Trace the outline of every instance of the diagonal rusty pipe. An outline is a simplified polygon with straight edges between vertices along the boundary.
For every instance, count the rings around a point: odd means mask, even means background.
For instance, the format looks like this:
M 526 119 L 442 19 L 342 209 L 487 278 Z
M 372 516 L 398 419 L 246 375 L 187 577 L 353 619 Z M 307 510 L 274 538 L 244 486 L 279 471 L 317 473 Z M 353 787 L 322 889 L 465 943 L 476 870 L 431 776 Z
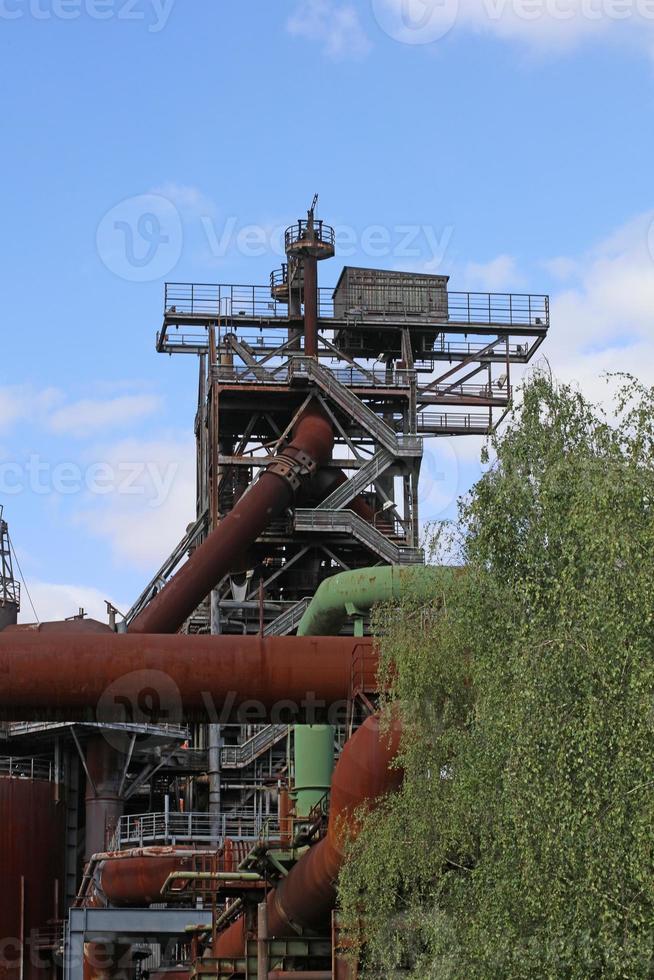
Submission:
M 189 559 L 129 625 L 129 633 L 175 633 L 222 578 L 231 570 L 234 563 L 270 522 L 283 513 L 292 502 L 299 486 L 314 474 L 317 468 L 331 459 L 334 437 L 332 425 L 319 408 L 310 405 L 302 414 L 294 429 L 291 443 L 275 457 L 229 513 L 194 552 Z

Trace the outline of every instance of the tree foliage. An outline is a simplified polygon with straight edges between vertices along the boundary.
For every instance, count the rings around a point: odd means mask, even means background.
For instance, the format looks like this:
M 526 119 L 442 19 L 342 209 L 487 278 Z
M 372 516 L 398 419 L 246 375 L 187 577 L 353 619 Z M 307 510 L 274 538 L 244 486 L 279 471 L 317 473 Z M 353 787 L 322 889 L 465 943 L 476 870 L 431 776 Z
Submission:
M 405 727 L 401 758 L 405 773 L 404 789 L 368 818 L 341 881 L 341 911 L 353 935 L 361 939 L 366 976 L 427 978 L 654 977 L 654 642 L 654 391 L 623 377 L 611 422 L 577 392 L 537 373 L 525 384 L 521 406 L 492 443 L 494 461 L 460 507 L 458 547 L 464 570 L 443 575 L 432 605 L 426 609 L 408 596 L 398 608 L 378 610 L 377 624 L 390 698 L 402 713 Z

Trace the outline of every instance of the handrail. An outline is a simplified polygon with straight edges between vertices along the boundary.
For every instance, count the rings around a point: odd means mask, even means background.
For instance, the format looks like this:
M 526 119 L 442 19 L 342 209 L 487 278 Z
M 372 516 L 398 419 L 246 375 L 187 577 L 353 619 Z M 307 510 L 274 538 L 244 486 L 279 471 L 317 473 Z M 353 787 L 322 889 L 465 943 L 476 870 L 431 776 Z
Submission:
M 287 635 L 293 631 L 303 616 L 309 602 L 309 598 L 301 598 L 288 609 L 283 612 L 274 620 L 264 627 L 264 636 L 281 635 Z
M 241 768 L 247 765 L 286 736 L 288 732 L 288 725 L 268 725 L 245 742 L 235 746 L 224 746 L 221 751 L 221 765 L 230 768 Z
M 46 781 L 53 782 L 56 777 L 54 763 L 50 760 L 31 757 L 0 756 L 0 775 L 12 778 Z
M 404 322 L 416 324 L 466 324 L 483 326 L 528 327 L 540 332 L 546 332 L 550 324 L 549 296 L 545 294 L 473 292 L 447 291 L 447 304 L 443 304 L 443 309 L 417 313 L 412 309 L 398 306 L 396 293 L 389 293 L 389 308 L 367 312 L 363 307 L 345 311 L 344 317 L 334 318 L 333 288 L 320 288 L 319 293 L 319 318 L 351 321 L 354 325 L 363 322 Z M 176 315 L 241 319 L 289 319 L 288 304 L 271 299 L 271 285 L 245 284 L 221 284 L 166 282 L 164 294 L 164 316 L 174 321 Z M 317 239 L 332 244 L 328 239 Z
M 299 508 L 295 510 L 294 521 L 297 530 L 317 532 L 327 530 L 339 533 L 348 533 L 355 537 L 390 564 L 424 564 L 424 550 L 404 545 L 396 544 L 351 510 L 324 510 Z
M 118 850 L 155 844 L 202 843 L 211 843 L 229 838 L 257 841 L 265 834 L 276 837 L 279 832 L 279 821 L 270 815 L 250 809 L 229 811 L 218 815 L 195 812 L 180 813 L 170 812 L 122 815 L 118 821 L 109 850 Z
M 394 461 L 394 456 L 385 449 L 381 449 L 368 461 L 348 480 L 339 486 L 318 505 L 318 510 L 339 510 L 351 501 L 386 470 Z
M 375 436 L 379 443 L 396 456 L 411 455 L 422 455 L 422 441 L 419 437 L 398 435 L 371 409 L 347 388 L 327 369 L 317 362 L 315 358 L 300 356 L 291 357 L 290 372 L 291 378 L 303 375 L 315 381 L 337 404 L 360 422 L 371 433 Z

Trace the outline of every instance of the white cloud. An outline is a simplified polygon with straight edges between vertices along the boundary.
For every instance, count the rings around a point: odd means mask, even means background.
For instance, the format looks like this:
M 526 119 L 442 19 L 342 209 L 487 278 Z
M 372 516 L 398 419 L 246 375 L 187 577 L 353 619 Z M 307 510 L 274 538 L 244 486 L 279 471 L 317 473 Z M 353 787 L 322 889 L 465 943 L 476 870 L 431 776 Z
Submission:
M 654 9 L 648 0 L 372 0 L 373 10 L 382 29 L 391 37 L 406 44 L 428 44 L 436 42 L 451 32 L 464 29 L 478 33 L 488 33 L 504 40 L 521 42 L 543 53 L 570 49 L 585 41 L 602 40 L 613 42 L 644 44 L 650 54 L 654 37 Z
M 606 386 L 599 375 L 606 371 L 630 371 L 649 383 L 654 383 L 654 240 L 653 232 L 654 212 L 646 212 L 624 225 L 585 255 L 574 260 L 578 271 L 566 288 L 552 297 L 550 335 L 544 350 L 557 375 L 567 379 L 575 379 L 593 397 L 606 395 Z
M 371 50 L 371 43 L 361 23 L 358 11 L 349 3 L 335 3 L 330 0 L 304 0 L 298 6 L 287 22 L 287 30 L 292 35 L 321 43 L 325 54 L 336 60 L 347 58 L 362 58 Z
M 198 188 L 191 185 L 184 185 L 173 182 L 167 182 L 162 185 L 153 189 L 152 193 L 163 197 L 170 201 L 180 212 L 197 217 L 211 216 L 216 212 L 216 204 Z
M 88 617 L 107 623 L 105 599 L 112 601 L 122 612 L 126 609 L 106 594 L 95 588 L 87 586 L 35 581 L 29 581 L 28 586 L 40 622 L 59 621 L 78 614 L 79 609 L 83 607 Z M 19 622 L 24 623 L 34 622 L 34 615 L 26 593 L 23 589 Z
M 182 537 L 188 524 L 195 520 L 195 446 L 192 437 L 170 437 L 147 441 L 131 439 L 96 449 L 94 460 L 101 459 L 113 476 L 109 484 L 98 493 L 89 493 L 73 518 L 91 534 L 107 541 L 116 560 L 153 573 Z
M 63 397 L 62 393 L 54 388 L 47 388 L 40 391 L 26 385 L 0 386 L 0 432 L 8 432 L 17 423 L 25 420 L 40 421 Z
M 47 426 L 55 433 L 83 437 L 125 425 L 129 426 L 137 419 L 151 415 L 161 407 L 161 398 L 151 395 L 126 395 L 105 400 L 93 399 L 84 399 L 61 407 L 50 415 Z
M 518 274 L 515 259 L 511 256 L 503 254 L 486 263 L 468 263 L 464 271 L 464 278 L 467 289 L 471 290 L 492 291 L 515 290 L 517 286 L 521 285 L 522 279 Z
M 551 325 L 548 337 L 541 350 L 556 376 L 562 380 L 576 383 L 591 400 L 605 401 L 609 393 L 605 376 L 609 372 L 627 372 L 635 374 L 644 382 L 654 384 L 654 211 L 648 211 L 626 223 L 581 256 L 560 256 L 539 263 L 561 281 L 561 287 L 552 293 L 550 312 Z M 508 279 L 511 267 L 505 255 L 483 266 L 468 266 L 466 274 L 472 269 L 505 272 Z M 498 281 L 492 274 L 486 277 L 486 289 L 498 288 Z M 515 384 L 523 372 L 513 369 L 512 380 Z M 512 283 L 519 286 L 522 278 L 515 273 Z M 500 277 L 503 287 L 512 287 Z M 479 274 L 478 285 L 484 276 Z

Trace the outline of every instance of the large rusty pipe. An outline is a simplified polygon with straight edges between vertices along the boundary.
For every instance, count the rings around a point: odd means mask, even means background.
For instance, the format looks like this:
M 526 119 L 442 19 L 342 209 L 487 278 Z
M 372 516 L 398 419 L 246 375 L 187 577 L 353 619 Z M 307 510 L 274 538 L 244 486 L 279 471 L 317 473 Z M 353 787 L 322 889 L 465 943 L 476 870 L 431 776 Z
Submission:
M 43 720 L 125 722 L 127 708 L 135 708 L 145 700 L 150 721 L 173 722 L 180 720 L 260 722 L 323 719 L 330 708 L 335 710 L 349 694 L 353 659 L 357 650 L 374 671 L 373 641 L 367 638 L 331 637 L 188 636 L 99 634 L 15 633 L 4 631 L 0 636 L 0 720 Z
M 303 929 L 324 929 L 337 898 L 336 884 L 343 865 L 346 841 L 355 837 L 359 830 L 358 809 L 363 806 L 373 807 L 385 795 L 398 789 L 403 779 L 403 772 L 393 764 L 399 749 L 401 730 L 399 720 L 394 720 L 387 731 L 380 728 L 378 715 L 368 719 L 346 744 L 333 774 L 327 835 L 301 858 L 268 899 L 268 934 L 270 938 L 293 936 Z M 242 917 L 218 937 L 213 955 L 229 957 L 244 955 L 245 923 Z
M 330 422 L 319 409 L 309 406 L 303 413 L 295 427 L 291 443 L 275 457 L 228 514 L 193 553 L 190 558 L 132 622 L 129 627 L 130 633 L 175 633 L 239 558 L 243 552 L 260 534 L 270 522 L 283 513 L 293 500 L 295 491 L 303 480 L 310 477 L 318 467 L 330 460 L 334 439 L 333 430 Z
M 336 903 L 338 877 L 343 864 L 346 843 L 358 833 L 359 823 L 356 813 L 361 806 L 373 806 L 384 796 L 400 787 L 404 773 L 392 765 L 399 749 L 401 726 L 396 720 L 387 731 L 380 729 L 379 716 L 374 716 L 367 719 L 347 743 L 334 771 L 330 799 L 330 811 L 327 835 L 299 861 L 269 898 L 268 930 L 271 937 L 284 936 L 300 928 L 319 928 L 324 925 Z

